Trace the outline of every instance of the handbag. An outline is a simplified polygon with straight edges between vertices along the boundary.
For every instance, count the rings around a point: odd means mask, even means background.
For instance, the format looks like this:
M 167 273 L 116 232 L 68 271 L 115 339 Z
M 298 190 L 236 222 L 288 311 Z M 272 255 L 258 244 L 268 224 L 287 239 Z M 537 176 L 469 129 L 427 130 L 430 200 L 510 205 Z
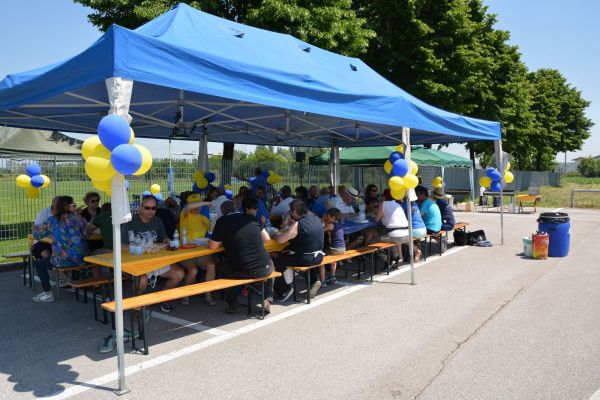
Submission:
M 468 234 L 466 231 L 462 230 L 456 230 L 453 232 L 454 244 L 454 245 L 459 246 L 463 246 L 467 244 Z
M 486 240 L 486 236 L 484 231 L 482 230 L 478 230 L 476 231 L 467 233 L 467 243 L 472 246 L 476 245 L 480 242 L 485 242 Z

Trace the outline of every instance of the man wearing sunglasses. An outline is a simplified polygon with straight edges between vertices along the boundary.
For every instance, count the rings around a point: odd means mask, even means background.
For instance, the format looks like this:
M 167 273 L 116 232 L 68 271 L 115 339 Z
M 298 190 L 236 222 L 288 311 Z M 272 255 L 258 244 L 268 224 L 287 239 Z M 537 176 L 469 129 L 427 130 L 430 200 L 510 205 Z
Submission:
M 138 215 L 133 216 L 132 220 L 125 224 L 121 225 L 121 231 L 122 251 L 129 251 L 129 236 L 128 232 L 133 231 L 135 235 L 142 235 L 149 233 L 155 238 L 157 243 L 163 243 L 168 244 L 169 240 L 162 222 L 156 215 L 157 205 L 157 201 L 155 197 L 151 195 L 143 196 Z M 139 288 L 141 293 L 145 290 L 149 281 L 154 281 L 159 276 L 166 278 L 165 289 L 170 289 L 176 287 L 182 280 L 185 274 L 182 268 L 176 265 L 162 267 L 147 274 L 140 276 L 140 283 Z M 160 309 L 164 312 L 171 312 L 173 308 L 170 303 L 163 302 Z

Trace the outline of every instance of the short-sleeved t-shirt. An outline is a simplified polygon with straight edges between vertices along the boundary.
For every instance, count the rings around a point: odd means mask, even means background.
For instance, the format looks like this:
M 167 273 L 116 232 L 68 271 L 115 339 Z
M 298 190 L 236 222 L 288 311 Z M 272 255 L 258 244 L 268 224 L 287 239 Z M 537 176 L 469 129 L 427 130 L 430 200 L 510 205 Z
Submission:
M 297 236 L 289 240 L 289 248 L 296 253 L 300 254 L 300 255 L 321 250 L 324 248 L 324 244 L 323 225 L 321 219 L 313 215 L 303 215 L 298 222 L 298 231 Z
M 189 241 L 205 238 L 209 227 L 209 220 L 205 216 L 200 214 L 195 214 L 190 211 L 187 215 L 181 214 L 180 221 L 180 237 L 183 237 L 183 228 L 186 227 L 187 239 Z
M 103 249 L 113 250 L 113 240 L 112 221 L 112 217 L 110 213 L 106 212 L 104 213 L 98 214 L 93 218 L 92 224 L 100 228 L 103 244 Z
M 411 219 L 412 229 L 419 229 L 426 228 L 425 223 L 424 223 L 420 213 L 418 205 L 414 202 L 411 202 L 411 210 L 412 208 Z M 402 207 L 404 210 L 405 214 L 408 218 L 407 208 L 407 204 L 406 202 L 402 202 Z
M 129 229 L 133 231 L 135 235 L 139 234 L 142 235 L 149 231 L 150 233 L 157 243 L 162 243 L 167 237 L 165 229 L 161 220 L 157 217 L 152 218 L 148 223 L 144 223 L 138 215 L 135 215 L 132 220 L 122 225 L 121 226 L 121 244 L 128 244 L 129 240 L 128 233 Z
M 246 271 L 263 270 L 270 262 L 270 258 L 263 245 L 261 234 L 262 229 L 256 217 L 246 213 L 235 213 L 225 215 L 218 219 L 211 237 L 213 241 L 222 243 L 228 263 L 232 269 Z
M 419 206 L 420 211 L 427 229 L 436 232 L 440 231 L 442 223 L 440 209 L 434 201 L 427 197 Z
M 264 177 L 260 176 L 256 176 L 248 178 L 248 182 L 250 183 L 252 192 L 255 194 L 257 189 L 261 187 L 266 190 L 268 185 L 267 181 Z
M 455 219 L 453 213 L 452 208 L 447 201 L 443 199 L 440 199 L 435 202 L 440 210 L 441 216 L 442 221 L 444 225 L 451 226 L 453 227 L 455 224 Z

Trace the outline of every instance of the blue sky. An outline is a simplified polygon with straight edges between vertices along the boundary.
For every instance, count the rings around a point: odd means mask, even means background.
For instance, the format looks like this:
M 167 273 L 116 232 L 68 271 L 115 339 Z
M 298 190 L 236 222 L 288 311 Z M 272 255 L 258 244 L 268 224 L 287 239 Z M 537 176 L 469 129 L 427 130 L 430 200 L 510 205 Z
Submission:
M 592 102 L 586 113 L 596 124 L 592 129 L 592 137 L 585 143 L 582 151 L 568 154 L 568 159 L 584 155 L 600 155 L 600 80 L 597 73 L 600 56 L 600 24 L 596 21 L 600 11 L 600 2 L 593 0 L 571 0 L 567 2 L 556 0 L 485 0 L 491 12 L 497 14 L 498 23 L 496 27 L 511 32 L 511 43 L 519 46 L 523 60 L 532 71 L 541 68 L 552 68 L 560 70 L 571 85 L 581 91 L 584 98 Z M 71 56 L 85 49 L 101 35 L 86 19 L 89 10 L 69 0 L 19 0 L 2 2 L 0 17 L 0 35 L 3 39 L 2 54 L 0 65 L 0 79 L 10 73 L 21 72 L 58 61 Z M 165 146 L 160 146 L 152 141 L 144 141 L 155 156 L 167 156 Z M 190 151 L 184 143 L 173 143 L 173 152 Z M 221 145 L 214 144 L 209 147 L 209 152 L 221 153 Z M 453 146 L 450 150 L 459 154 L 464 154 L 460 146 Z M 251 148 L 242 145 L 242 150 Z M 559 159 L 563 161 L 563 155 L 559 154 Z

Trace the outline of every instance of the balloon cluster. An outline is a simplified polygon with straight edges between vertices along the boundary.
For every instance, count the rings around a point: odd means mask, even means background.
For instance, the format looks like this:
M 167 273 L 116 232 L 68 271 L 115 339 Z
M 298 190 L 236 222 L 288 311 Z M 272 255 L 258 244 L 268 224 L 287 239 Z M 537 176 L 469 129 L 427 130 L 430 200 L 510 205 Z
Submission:
M 434 189 L 439 188 L 439 189 L 443 189 L 444 184 L 443 182 L 443 178 L 439 176 L 438 176 L 434 178 L 432 182 L 432 186 Z
M 110 195 L 111 187 L 111 179 L 117 172 L 126 175 L 141 175 L 147 172 L 152 165 L 152 156 L 148 149 L 141 145 L 133 144 L 135 137 L 134 132 L 124 118 L 114 113 L 101 119 L 97 129 L 98 134 L 86 139 L 82 145 L 82 156 L 85 161 L 85 170 L 95 188 Z
M 266 179 L 268 184 L 272 185 L 278 183 L 282 182 L 282 177 L 276 173 L 272 170 L 270 171 L 266 171 L 266 170 L 262 172 L 262 177 Z
M 161 193 L 160 194 L 161 189 L 160 185 L 156 184 L 152 184 L 150 188 L 150 191 L 145 191 L 142 193 L 142 197 L 148 196 L 152 196 L 159 202 L 163 200 L 163 197 Z
M 482 187 L 489 188 L 493 192 L 497 192 L 501 191 L 502 187 L 501 180 L 501 174 L 496 168 L 492 167 L 488 167 L 486 170 L 486 176 L 480 178 L 479 182 Z M 515 176 L 509 171 L 511 163 L 507 162 L 504 173 L 504 181 L 509 184 L 513 182 Z
M 216 175 L 212 172 L 208 172 L 204 173 L 203 171 L 197 171 L 193 174 L 193 178 L 194 182 L 193 185 L 192 190 L 197 193 L 210 190 L 213 186 L 212 183 L 216 179 Z
M 418 178 L 416 175 L 418 171 L 418 165 L 413 161 L 407 162 L 404 158 L 404 146 L 401 144 L 397 146 L 395 151 L 390 154 L 389 159 L 385 162 L 384 167 L 385 172 L 391 176 L 388 182 L 391 192 L 392 197 L 397 200 L 404 198 L 408 189 L 414 189 L 418 184 Z
M 22 174 L 16 177 L 16 185 L 21 188 L 24 188 L 26 196 L 33 199 L 39 197 L 41 189 L 49 187 L 50 181 L 49 177 L 41 174 L 41 167 L 36 163 L 30 163 L 26 168 L 26 174 Z

